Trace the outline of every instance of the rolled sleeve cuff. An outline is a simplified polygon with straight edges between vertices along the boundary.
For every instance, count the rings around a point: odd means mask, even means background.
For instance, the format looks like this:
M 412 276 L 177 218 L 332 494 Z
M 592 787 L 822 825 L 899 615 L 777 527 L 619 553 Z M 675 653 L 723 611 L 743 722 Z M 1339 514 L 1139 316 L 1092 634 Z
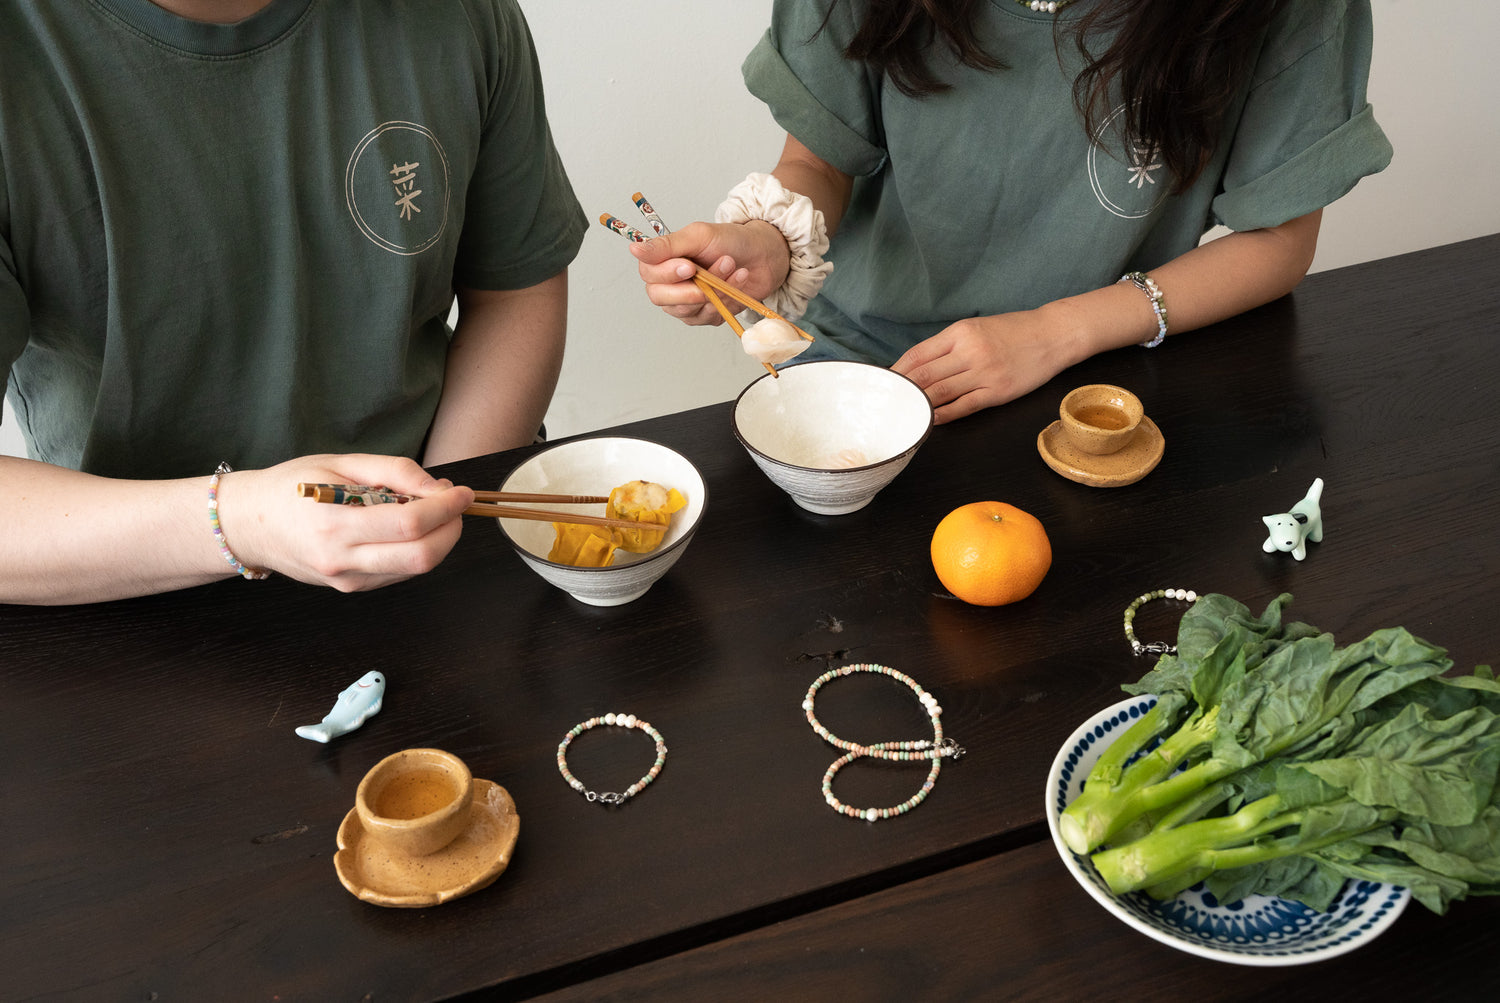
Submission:
M 742 63 L 742 74 L 748 90 L 767 105 L 778 124 L 818 156 L 840 171 L 852 176 L 865 176 L 877 172 L 886 162 L 886 152 L 858 133 L 825 107 L 806 87 L 781 56 L 768 32 Z
M 1327 206 L 1349 192 L 1362 178 L 1381 171 L 1389 164 L 1393 152 L 1389 140 L 1375 120 L 1371 106 L 1367 104 L 1347 122 L 1289 160 L 1251 182 L 1218 195 L 1212 203 L 1213 221 L 1238 232 L 1275 226 Z

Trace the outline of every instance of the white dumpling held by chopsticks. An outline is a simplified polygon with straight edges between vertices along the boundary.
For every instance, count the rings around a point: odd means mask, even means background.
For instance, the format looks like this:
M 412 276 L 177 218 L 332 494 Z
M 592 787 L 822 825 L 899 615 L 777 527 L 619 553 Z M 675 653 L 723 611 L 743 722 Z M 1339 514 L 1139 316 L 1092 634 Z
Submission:
M 793 325 L 779 318 L 768 317 L 762 319 L 745 329 L 741 339 L 743 350 L 762 364 L 774 365 L 788 361 L 806 349 L 811 343 L 803 338 Z

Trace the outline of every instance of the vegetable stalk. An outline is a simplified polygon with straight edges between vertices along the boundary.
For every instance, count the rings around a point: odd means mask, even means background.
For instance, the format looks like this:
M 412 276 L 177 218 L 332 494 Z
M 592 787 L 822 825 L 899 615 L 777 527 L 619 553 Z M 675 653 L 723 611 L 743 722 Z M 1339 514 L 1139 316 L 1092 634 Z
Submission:
M 1075 853 L 1085 853 L 1102 844 L 1147 811 L 1172 803 L 1173 799 L 1158 786 L 1187 761 L 1210 746 L 1218 717 L 1218 707 L 1196 714 L 1160 744 L 1125 769 L 1122 763 L 1155 734 L 1168 715 L 1155 712 L 1164 705 L 1160 701 L 1104 753 L 1087 779 L 1080 795 L 1065 809 L 1059 820 L 1059 830 L 1065 842 Z M 1190 782 L 1176 782 L 1172 790 L 1184 787 Z M 1114 749 L 1124 743 L 1119 755 Z
M 1272 794 L 1246 805 L 1232 815 L 1195 821 L 1173 829 L 1158 829 L 1123 846 L 1094 853 L 1091 861 L 1114 893 L 1122 894 L 1148 887 L 1175 886 L 1177 877 L 1188 873 L 1199 879 L 1209 873 L 1254 865 L 1296 854 L 1303 854 L 1359 836 L 1388 822 L 1396 813 L 1359 805 L 1347 797 L 1320 807 L 1322 816 L 1337 815 L 1342 824 L 1319 830 L 1312 836 L 1301 831 L 1315 810 L 1311 807 L 1287 811 L 1284 797 Z M 1284 835 L 1267 839 L 1277 832 Z
M 1126 692 L 1156 694 L 1159 702 L 1102 752 L 1078 797 L 1059 815 L 1058 835 L 1074 853 L 1087 854 L 1105 883 L 1118 895 L 1142 890 L 1157 898 L 1169 897 L 1201 881 L 1224 902 L 1255 892 L 1299 899 L 1315 909 L 1327 909 L 1347 877 L 1400 884 L 1436 913 L 1465 894 L 1500 894 L 1500 685 L 1487 665 L 1451 679 L 1445 653 L 1398 628 L 1381 630 L 1344 649 L 1309 625 L 1281 623 L 1279 596 L 1257 620 L 1227 596 L 1204 596 L 1184 617 L 1175 656 L 1167 656 Z

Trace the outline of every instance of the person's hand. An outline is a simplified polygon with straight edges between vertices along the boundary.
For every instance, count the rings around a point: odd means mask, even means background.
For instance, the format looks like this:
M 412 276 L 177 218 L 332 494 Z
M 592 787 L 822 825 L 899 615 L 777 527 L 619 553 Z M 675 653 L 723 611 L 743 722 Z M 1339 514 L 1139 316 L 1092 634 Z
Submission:
M 1073 361 L 1064 354 L 1068 339 L 1044 318 L 1043 311 L 1034 310 L 960 320 L 911 348 L 891 368 L 908 377 L 924 390 L 934 407 L 937 424 L 953 421 L 980 410 L 1007 402 L 1041 386 Z
M 219 496 L 220 522 L 237 557 L 249 567 L 269 569 L 307 583 L 331 586 L 344 592 L 373 589 L 427 572 L 439 564 L 459 539 L 463 510 L 474 501 L 473 490 L 434 478 L 411 459 L 363 454 L 306 456 L 262 470 L 233 472 L 222 479 Z M 359 506 L 323 504 L 298 496 L 298 483 L 339 483 L 383 486 L 395 492 L 418 497 L 408 503 Z
M 765 221 L 755 220 L 745 224 L 723 224 L 695 222 L 665 236 L 630 245 L 631 252 L 638 259 L 640 276 L 646 285 L 647 298 L 664 311 L 690 325 L 722 324 L 722 317 L 692 281 L 696 263 L 756 299 L 763 299 L 785 282 L 790 263 L 790 253 L 781 232 Z M 720 295 L 732 313 L 740 312 L 741 306 Z

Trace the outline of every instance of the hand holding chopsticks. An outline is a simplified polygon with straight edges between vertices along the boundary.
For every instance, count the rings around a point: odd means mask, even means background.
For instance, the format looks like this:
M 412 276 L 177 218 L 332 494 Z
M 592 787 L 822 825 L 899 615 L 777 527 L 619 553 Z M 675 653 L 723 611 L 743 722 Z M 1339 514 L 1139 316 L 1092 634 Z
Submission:
M 486 491 L 474 491 L 476 502 L 463 510 L 466 515 L 590 525 L 627 529 L 666 530 L 668 526 L 585 514 L 518 507 L 512 503 L 590 504 L 607 503 L 608 496 L 594 496 Z M 418 496 L 396 493 L 379 486 L 360 485 L 299 483 L 298 492 L 301 497 L 310 498 L 318 502 L 360 506 L 409 502 Z
M 804 340 L 811 342 L 813 337 L 779 313 L 695 263 L 693 281 L 725 322 L 737 336 L 743 337 L 745 329 L 725 304 L 725 299 L 730 300 L 767 318 L 783 322 Z M 607 228 L 634 242 L 644 242 L 652 237 L 606 212 L 600 216 L 600 222 Z M 664 236 L 670 232 L 662 220 L 640 192 L 633 194 L 633 200 L 647 220 L 655 236 Z M 769 362 L 763 362 L 764 367 L 775 377 L 778 373 Z

